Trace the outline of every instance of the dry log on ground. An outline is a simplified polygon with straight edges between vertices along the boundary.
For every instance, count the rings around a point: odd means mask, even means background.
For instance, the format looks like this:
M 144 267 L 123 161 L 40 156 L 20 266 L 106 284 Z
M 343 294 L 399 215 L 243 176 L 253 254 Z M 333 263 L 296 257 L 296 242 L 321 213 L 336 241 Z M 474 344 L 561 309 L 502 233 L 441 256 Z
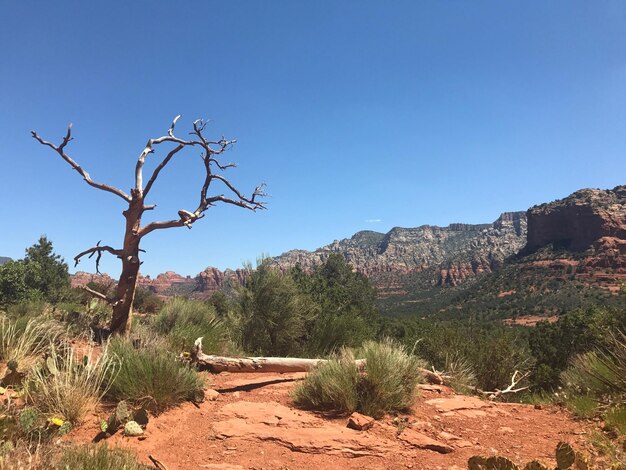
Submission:
M 191 361 L 203 370 L 207 370 L 214 373 L 225 372 L 272 372 L 277 373 L 300 372 L 307 372 L 314 368 L 321 363 L 326 362 L 325 359 L 289 358 L 277 357 L 227 357 L 203 354 L 202 349 L 202 338 L 198 338 L 194 343 L 194 347 L 191 353 Z M 428 383 L 435 384 L 444 384 L 444 377 L 436 372 L 421 368 L 420 371 Z M 356 362 L 359 369 L 364 369 L 366 365 L 365 359 L 358 359 Z

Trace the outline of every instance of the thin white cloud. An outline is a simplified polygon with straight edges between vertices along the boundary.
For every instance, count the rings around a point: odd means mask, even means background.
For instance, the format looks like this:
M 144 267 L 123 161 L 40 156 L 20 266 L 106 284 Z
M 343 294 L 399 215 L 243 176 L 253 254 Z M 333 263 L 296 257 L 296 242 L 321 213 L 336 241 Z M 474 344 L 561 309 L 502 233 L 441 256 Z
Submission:
M 382 219 L 366 219 L 365 222 L 368 223 L 381 223 L 382 221 Z

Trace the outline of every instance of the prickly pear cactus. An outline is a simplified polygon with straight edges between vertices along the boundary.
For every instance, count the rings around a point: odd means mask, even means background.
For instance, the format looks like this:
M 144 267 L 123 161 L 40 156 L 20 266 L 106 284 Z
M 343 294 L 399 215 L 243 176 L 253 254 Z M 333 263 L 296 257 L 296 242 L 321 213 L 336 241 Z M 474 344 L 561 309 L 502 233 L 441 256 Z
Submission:
M 71 431 L 72 427 L 70 422 L 68 421 L 66 421 L 59 427 L 58 432 L 59 435 L 63 435 L 67 434 Z
M 148 414 L 145 408 L 141 408 L 136 410 L 133 412 L 133 421 L 137 422 L 138 424 L 144 428 L 147 426 L 149 419 Z
M 524 470 L 550 470 L 549 467 L 548 467 L 538 460 L 534 460 L 530 462 L 525 465 Z
M 117 406 L 114 412 L 108 419 L 106 423 L 101 422 L 101 428 L 102 432 L 107 432 L 111 434 L 115 433 L 118 429 L 131 419 L 131 414 L 125 401 L 120 401 Z
M 117 405 L 115 412 L 115 416 L 118 421 L 118 422 L 123 423 L 129 420 L 131 415 L 126 402 L 124 401 L 120 401 Z
M 21 411 L 18 419 L 20 428 L 23 432 L 28 433 L 35 429 L 37 422 L 39 418 L 39 412 L 34 408 L 26 408 Z
M 468 461 L 468 470 L 519 470 L 519 467 L 510 460 L 504 457 L 498 456 L 487 457 L 481 456 L 473 456 Z
M 580 452 L 577 451 L 575 454 L 576 455 L 575 459 L 574 468 L 577 470 L 588 470 L 591 468 L 588 460 L 586 456 L 585 456 Z
M 136 422 L 134 421 L 128 421 L 124 427 L 124 434 L 131 437 L 138 436 L 143 434 L 143 430 L 140 425 Z
M 468 469 L 471 470 L 486 470 L 487 458 L 482 456 L 473 456 L 469 458 L 468 463 Z
M 46 365 L 49 372 L 53 375 L 58 375 L 58 371 L 55 359 L 51 356 L 49 356 L 46 360 Z
M 498 456 L 494 456 L 487 459 L 486 466 L 487 470 L 519 470 L 519 467 L 510 460 L 504 457 Z
M 569 469 L 573 465 L 576 460 L 576 454 L 574 450 L 571 445 L 565 442 L 558 442 L 556 449 L 557 470 L 564 470 Z

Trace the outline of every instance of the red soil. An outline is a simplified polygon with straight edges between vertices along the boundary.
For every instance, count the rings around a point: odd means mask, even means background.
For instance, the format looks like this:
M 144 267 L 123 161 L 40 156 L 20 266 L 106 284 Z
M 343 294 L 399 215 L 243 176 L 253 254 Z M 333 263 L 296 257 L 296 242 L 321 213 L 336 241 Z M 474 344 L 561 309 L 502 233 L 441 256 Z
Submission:
M 571 419 L 568 413 L 556 407 L 537 409 L 530 405 L 492 403 L 472 397 L 458 396 L 446 387 L 424 386 L 411 414 L 383 418 L 367 431 L 355 431 L 346 427 L 347 417 L 329 417 L 295 408 L 289 397 L 289 391 L 303 374 L 222 374 L 214 376 L 212 387 L 221 392 L 215 401 L 206 401 L 197 407 L 189 403 L 150 419 L 143 439 L 124 437 L 120 432 L 108 439 L 109 445 L 119 445 L 133 449 L 144 463 L 150 463 L 147 455 L 153 455 L 170 470 L 183 469 L 377 469 L 413 468 L 418 469 L 463 469 L 469 456 L 500 454 L 520 463 L 538 458 L 552 464 L 554 449 L 558 441 L 565 440 L 579 447 L 584 445 L 583 426 Z M 69 439 L 75 442 L 89 442 L 99 433 L 99 417 L 94 414 L 87 419 L 84 425 L 70 434 Z M 453 452 L 444 454 L 419 447 L 432 441 Z

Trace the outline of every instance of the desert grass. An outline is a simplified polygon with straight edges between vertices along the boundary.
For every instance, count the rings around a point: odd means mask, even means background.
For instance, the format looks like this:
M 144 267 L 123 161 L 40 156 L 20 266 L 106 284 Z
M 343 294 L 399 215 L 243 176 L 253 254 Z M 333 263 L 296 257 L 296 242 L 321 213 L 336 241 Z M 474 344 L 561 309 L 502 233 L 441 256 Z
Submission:
M 89 346 L 80 359 L 73 347 L 60 348 L 51 344 L 46 362 L 34 368 L 30 379 L 27 383 L 26 390 L 27 401 L 43 413 L 61 418 L 75 424 L 79 422 L 89 410 L 93 408 L 107 391 L 110 385 L 110 380 L 114 379 L 119 369 L 119 360 L 106 349 L 96 358 L 93 347 Z
M 2 316 L 0 319 L 0 360 L 7 362 L 16 361 L 18 370 L 27 371 L 39 362 L 50 346 L 56 340 L 60 333 L 60 329 L 48 321 L 44 321 L 33 319 L 29 319 L 25 322 L 21 322 Z
M 193 369 L 179 360 L 175 354 L 160 345 L 158 341 L 152 341 L 140 347 L 135 347 L 133 343 L 122 338 L 113 338 L 109 344 L 109 350 L 122 360 L 119 370 L 111 380 L 106 395 L 109 400 L 117 401 L 125 400 L 145 407 L 153 412 L 158 413 L 185 401 L 196 401 L 203 395 L 204 379 Z
M 94 444 L 67 448 L 62 451 L 58 457 L 51 462 L 51 468 L 62 470 L 146 470 L 153 468 L 140 464 L 137 460 L 136 456 L 128 449 L 109 447 L 105 444 Z
M 328 361 L 321 364 L 308 374 L 306 379 L 292 391 L 292 397 L 297 405 L 306 408 L 325 410 L 340 413 L 350 413 L 357 410 L 359 404 L 358 393 L 358 384 L 360 377 L 353 352 L 347 349 L 343 349 L 338 353 L 332 356 Z
M 416 397 L 416 387 L 421 379 L 420 367 L 423 365 L 420 360 L 408 352 L 401 346 L 390 340 L 384 340 L 380 342 L 369 341 L 364 344 L 358 353 L 365 361 L 365 372 L 360 372 L 357 367 L 354 353 L 349 350 L 343 350 L 326 362 L 322 363 L 311 372 L 304 381 L 293 390 L 292 397 L 295 403 L 303 407 L 345 413 L 359 411 L 376 418 L 382 417 L 385 413 L 408 410 Z
M 203 337 L 203 343 L 206 353 L 220 353 L 228 340 L 227 329 L 223 321 L 217 317 L 214 309 L 206 303 L 177 297 L 165 304 L 158 314 L 154 321 L 153 326 L 156 332 L 167 337 L 174 347 L 180 351 L 185 350 L 189 351 L 197 338 Z

